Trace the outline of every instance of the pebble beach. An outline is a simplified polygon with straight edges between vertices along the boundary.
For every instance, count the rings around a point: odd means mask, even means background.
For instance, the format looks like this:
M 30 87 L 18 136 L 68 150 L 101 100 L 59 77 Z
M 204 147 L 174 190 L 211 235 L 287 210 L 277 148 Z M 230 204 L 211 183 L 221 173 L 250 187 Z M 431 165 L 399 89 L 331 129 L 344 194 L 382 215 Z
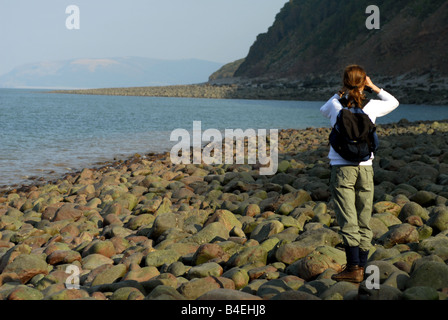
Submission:
M 277 174 L 265 176 L 259 174 L 260 164 L 230 164 L 214 165 L 172 164 L 169 154 L 137 154 L 126 160 L 114 161 L 66 175 L 57 180 L 38 183 L 0 193 L 0 300 L 294 300 L 448 300 L 448 121 L 410 122 L 404 119 L 397 123 L 377 126 L 380 148 L 374 159 L 375 179 L 375 199 L 371 222 L 374 239 L 367 266 L 376 266 L 379 271 L 379 288 L 371 288 L 367 279 L 360 284 L 333 281 L 330 276 L 340 271 L 346 261 L 329 191 L 330 166 L 327 158 L 329 128 L 287 129 L 279 131 L 279 164 Z

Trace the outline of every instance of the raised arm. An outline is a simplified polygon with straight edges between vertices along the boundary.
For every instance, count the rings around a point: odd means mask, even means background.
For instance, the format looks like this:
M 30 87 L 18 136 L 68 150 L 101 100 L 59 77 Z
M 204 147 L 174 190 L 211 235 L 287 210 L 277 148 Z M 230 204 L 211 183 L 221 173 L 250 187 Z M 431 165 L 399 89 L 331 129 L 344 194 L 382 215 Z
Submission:
M 368 75 L 367 77 L 366 75 L 366 86 L 370 87 L 375 93 L 379 94 L 381 90 L 381 89 L 374 84 L 373 83 Z
M 365 112 L 375 117 L 380 117 L 384 116 L 388 114 L 394 110 L 399 106 L 399 101 L 392 95 L 383 89 L 382 89 L 377 86 L 371 81 L 370 77 L 366 77 L 366 86 L 369 86 L 377 95 L 380 100 L 372 100 L 368 103 L 364 109 Z

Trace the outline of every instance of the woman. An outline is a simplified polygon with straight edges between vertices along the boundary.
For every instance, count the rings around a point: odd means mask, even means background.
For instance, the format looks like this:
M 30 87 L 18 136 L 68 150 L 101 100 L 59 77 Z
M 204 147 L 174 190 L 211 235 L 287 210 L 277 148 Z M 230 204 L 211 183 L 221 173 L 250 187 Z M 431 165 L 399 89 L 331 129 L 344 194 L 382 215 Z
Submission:
M 364 270 L 372 240 L 372 232 L 369 226 L 372 211 L 374 190 L 372 161 L 373 152 L 370 159 L 359 163 L 347 161 L 337 153 L 331 146 L 329 156 L 331 168 L 331 191 L 335 206 L 336 217 L 343 240 L 347 261 L 345 269 L 331 278 L 337 281 L 346 281 L 358 283 L 364 280 Z M 343 107 L 340 101 L 344 101 L 344 105 L 349 108 L 360 106 L 374 124 L 377 117 L 385 116 L 398 107 L 399 103 L 393 96 L 384 90 L 377 87 L 366 74 L 363 68 L 357 65 L 350 65 L 345 69 L 343 77 L 343 87 L 339 94 L 335 94 L 320 110 L 324 116 L 330 119 L 331 127 L 335 125 L 339 112 Z M 372 99 L 366 105 L 364 91 L 367 87 L 376 93 L 379 99 Z

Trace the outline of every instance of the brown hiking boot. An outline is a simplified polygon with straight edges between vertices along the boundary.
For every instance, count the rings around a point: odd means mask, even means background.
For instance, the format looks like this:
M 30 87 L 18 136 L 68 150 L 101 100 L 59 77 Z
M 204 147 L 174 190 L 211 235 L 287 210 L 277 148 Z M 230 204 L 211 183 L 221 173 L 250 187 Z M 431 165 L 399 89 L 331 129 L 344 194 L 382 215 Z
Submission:
M 330 278 L 336 281 L 345 281 L 355 283 L 359 283 L 363 281 L 364 279 L 364 268 L 358 266 L 346 265 L 340 273 L 334 275 Z

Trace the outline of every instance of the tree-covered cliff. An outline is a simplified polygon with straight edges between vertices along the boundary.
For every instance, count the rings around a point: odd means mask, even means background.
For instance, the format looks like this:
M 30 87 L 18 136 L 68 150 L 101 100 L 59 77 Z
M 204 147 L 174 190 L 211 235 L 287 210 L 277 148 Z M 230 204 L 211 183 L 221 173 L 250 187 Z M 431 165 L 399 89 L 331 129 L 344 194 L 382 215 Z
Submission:
M 422 73 L 431 72 L 446 76 L 448 72 L 448 0 L 376 0 L 375 5 L 380 9 L 380 30 L 366 28 L 366 20 L 369 16 L 365 9 L 372 3 L 368 0 L 292 0 L 286 4 L 277 15 L 274 23 L 267 32 L 259 35 L 244 61 L 233 76 L 243 78 L 298 79 L 310 74 L 325 74 L 341 71 L 347 63 L 357 63 L 363 65 L 370 73 L 385 76 L 395 76 L 413 72 Z

